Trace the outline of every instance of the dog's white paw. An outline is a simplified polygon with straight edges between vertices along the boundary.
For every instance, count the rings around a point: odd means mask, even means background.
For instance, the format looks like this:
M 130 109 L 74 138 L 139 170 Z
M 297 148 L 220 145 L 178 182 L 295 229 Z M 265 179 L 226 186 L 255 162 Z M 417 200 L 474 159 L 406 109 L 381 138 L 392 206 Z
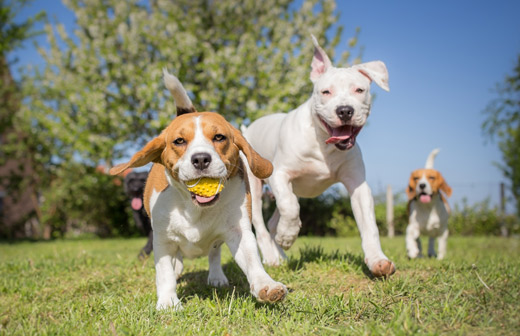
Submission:
M 156 307 L 157 310 L 165 310 L 170 308 L 173 307 L 175 311 L 179 311 L 183 310 L 183 307 L 179 299 L 175 297 L 163 297 L 158 299 Z
M 286 286 L 279 282 L 269 281 L 270 282 L 251 285 L 251 292 L 257 299 L 260 302 L 274 303 L 283 300 L 286 296 L 288 292 Z
M 208 277 L 208 284 L 215 287 L 221 287 L 228 286 L 229 284 L 229 282 L 226 276 L 221 271 L 220 273 L 214 272 L 217 274 L 214 274 L 210 273 Z
M 280 220 L 276 229 L 276 234 L 274 238 L 276 242 L 285 250 L 289 249 L 293 244 L 298 236 L 301 226 L 301 221 L 298 217 L 296 220 L 286 220 L 282 217 Z

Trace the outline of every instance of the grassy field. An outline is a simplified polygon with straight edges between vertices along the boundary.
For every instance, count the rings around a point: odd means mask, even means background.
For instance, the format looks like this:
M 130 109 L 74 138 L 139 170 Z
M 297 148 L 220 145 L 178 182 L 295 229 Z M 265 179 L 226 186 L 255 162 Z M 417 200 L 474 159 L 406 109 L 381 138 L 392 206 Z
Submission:
M 0 244 L 0 335 L 273 335 L 333 335 L 337 334 L 398 335 L 409 334 L 520 335 L 520 240 L 485 237 L 473 238 L 450 237 L 447 259 L 442 261 L 427 259 L 410 261 L 405 257 L 404 238 L 382 239 L 383 249 L 396 263 L 398 272 L 387 281 L 370 279 L 363 263 L 359 238 L 309 238 L 303 237 L 289 252 L 290 259 L 286 266 L 266 269 L 271 276 L 287 285 L 291 292 L 283 303 L 275 305 L 258 304 L 249 293 L 245 277 L 232 259 L 227 248 L 223 249 L 224 269 L 231 283 L 230 287 L 217 289 L 206 285 L 207 258 L 186 261 L 184 274 L 178 285 L 178 292 L 185 309 L 181 312 L 155 310 L 155 272 L 152 259 L 138 261 L 136 256 L 145 239 L 79 240 L 32 243 Z

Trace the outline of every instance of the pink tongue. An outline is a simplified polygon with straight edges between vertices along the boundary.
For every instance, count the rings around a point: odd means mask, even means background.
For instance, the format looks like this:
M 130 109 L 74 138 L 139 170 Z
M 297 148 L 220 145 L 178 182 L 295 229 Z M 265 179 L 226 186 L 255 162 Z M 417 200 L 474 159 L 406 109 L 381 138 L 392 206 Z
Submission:
M 195 195 L 195 197 L 198 203 L 202 203 L 202 204 L 210 202 L 215 198 L 215 195 L 210 197 L 205 197 L 197 195 Z
M 141 209 L 142 207 L 142 202 L 141 198 L 133 198 L 131 202 L 131 208 L 137 211 Z
M 420 201 L 423 203 L 429 203 L 431 200 L 431 196 L 429 195 L 420 195 Z
M 352 126 L 347 125 L 345 126 L 338 127 L 332 129 L 332 134 L 329 139 L 326 140 L 326 144 L 335 143 L 333 144 L 349 139 L 352 135 Z

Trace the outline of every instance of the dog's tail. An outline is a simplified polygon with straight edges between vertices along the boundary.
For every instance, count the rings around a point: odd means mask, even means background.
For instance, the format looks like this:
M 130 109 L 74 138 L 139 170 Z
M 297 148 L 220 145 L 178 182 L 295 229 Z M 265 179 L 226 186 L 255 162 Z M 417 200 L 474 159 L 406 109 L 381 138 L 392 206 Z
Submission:
M 177 112 L 177 116 L 184 114 L 193 112 L 197 112 L 181 82 L 178 79 L 178 78 L 168 72 L 166 68 L 163 68 L 163 73 L 164 83 L 166 87 L 170 92 L 175 100 Z
M 440 149 L 437 148 L 437 149 L 432 150 L 432 151 L 427 158 L 425 165 L 425 169 L 434 169 L 434 160 L 438 153 L 439 153 Z

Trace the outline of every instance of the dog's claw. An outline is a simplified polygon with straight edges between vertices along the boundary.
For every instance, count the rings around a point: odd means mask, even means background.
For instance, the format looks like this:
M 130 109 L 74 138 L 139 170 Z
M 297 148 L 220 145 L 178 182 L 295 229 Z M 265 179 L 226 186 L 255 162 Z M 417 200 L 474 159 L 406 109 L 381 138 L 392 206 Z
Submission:
M 396 269 L 395 264 L 388 260 L 384 259 L 377 262 L 377 263 L 372 266 L 371 273 L 376 277 L 387 277 L 395 273 Z

